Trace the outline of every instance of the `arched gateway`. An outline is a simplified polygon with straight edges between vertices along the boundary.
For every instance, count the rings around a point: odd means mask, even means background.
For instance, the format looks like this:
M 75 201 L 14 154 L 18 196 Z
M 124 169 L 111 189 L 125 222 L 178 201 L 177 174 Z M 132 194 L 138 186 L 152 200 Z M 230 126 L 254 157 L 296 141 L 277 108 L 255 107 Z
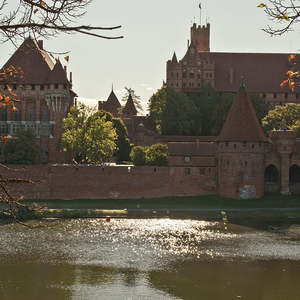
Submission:
M 265 170 L 264 177 L 265 189 L 265 193 L 278 193 L 280 190 L 280 179 L 278 169 L 273 165 L 269 165 Z
M 296 165 L 292 165 L 290 168 L 289 174 L 290 182 L 290 190 L 292 194 L 300 194 L 300 166 Z

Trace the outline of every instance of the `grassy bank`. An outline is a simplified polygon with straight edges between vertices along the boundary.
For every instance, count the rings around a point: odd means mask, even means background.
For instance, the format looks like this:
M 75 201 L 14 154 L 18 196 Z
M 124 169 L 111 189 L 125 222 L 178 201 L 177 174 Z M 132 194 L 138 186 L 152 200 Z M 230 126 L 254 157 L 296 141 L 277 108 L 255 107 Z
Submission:
M 300 196 L 293 196 L 271 195 L 258 199 L 252 199 L 248 200 L 224 198 L 217 196 L 184 197 L 171 197 L 163 198 L 141 199 L 112 199 L 92 200 L 88 199 L 72 200 L 25 201 L 28 203 L 33 203 L 33 202 L 51 209 L 129 209 L 174 209 L 178 210 L 183 209 L 220 209 L 225 208 L 223 209 L 264 208 L 300 208 Z

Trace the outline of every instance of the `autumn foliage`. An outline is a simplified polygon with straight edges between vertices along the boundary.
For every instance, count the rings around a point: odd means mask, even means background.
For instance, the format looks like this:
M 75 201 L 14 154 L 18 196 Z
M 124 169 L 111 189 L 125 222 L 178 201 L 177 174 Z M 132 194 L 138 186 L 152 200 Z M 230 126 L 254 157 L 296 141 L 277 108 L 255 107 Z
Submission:
M 7 107 L 14 111 L 18 110 L 17 109 L 16 106 L 16 102 L 19 102 L 20 100 L 18 96 L 14 91 L 13 88 L 13 84 L 18 81 L 18 79 L 22 77 L 23 76 L 23 72 L 21 68 L 17 68 L 13 66 L 8 66 L 10 67 L 5 68 L 0 71 L 0 83 L 3 87 L 0 91 L 0 108 Z

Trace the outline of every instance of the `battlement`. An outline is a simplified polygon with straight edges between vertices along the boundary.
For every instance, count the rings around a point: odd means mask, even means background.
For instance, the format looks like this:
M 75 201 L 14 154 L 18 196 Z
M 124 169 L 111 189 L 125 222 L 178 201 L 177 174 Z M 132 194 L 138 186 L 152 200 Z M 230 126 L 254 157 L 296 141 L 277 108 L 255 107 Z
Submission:
M 210 50 L 210 24 L 208 23 L 205 25 L 201 26 L 194 23 L 192 27 L 191 28 L 191 44 L 195 45 L 198 52 L 209 52 Z

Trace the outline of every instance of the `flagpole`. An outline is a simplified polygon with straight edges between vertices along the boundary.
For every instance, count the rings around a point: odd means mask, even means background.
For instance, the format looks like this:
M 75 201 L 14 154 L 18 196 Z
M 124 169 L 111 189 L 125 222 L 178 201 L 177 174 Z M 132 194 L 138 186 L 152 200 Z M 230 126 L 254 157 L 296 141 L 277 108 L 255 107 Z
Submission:
M 202 17 L 201 12 L 202 14 L 202 7 L 201 3 L 199 3 L 200 15 L 200 24 L 199 25 L 201 26 Z

